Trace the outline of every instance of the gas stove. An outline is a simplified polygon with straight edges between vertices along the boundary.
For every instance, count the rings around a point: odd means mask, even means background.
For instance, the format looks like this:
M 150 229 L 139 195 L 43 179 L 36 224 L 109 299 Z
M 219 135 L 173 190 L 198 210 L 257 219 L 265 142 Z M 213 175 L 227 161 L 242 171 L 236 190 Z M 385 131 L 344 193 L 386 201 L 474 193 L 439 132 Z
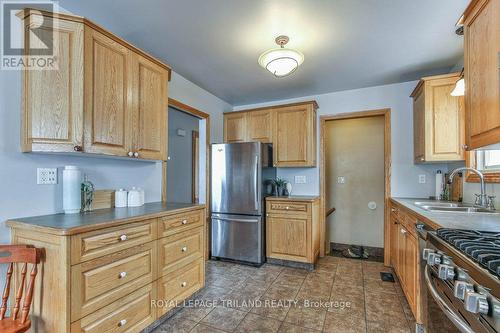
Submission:
M 500 278 L 500 233 L 476 231 L 472 230 L 449 229 L 444 228 L 437 230 L 437 236 L 445 241 L 487 270 L 492 274 L 498 278 Z

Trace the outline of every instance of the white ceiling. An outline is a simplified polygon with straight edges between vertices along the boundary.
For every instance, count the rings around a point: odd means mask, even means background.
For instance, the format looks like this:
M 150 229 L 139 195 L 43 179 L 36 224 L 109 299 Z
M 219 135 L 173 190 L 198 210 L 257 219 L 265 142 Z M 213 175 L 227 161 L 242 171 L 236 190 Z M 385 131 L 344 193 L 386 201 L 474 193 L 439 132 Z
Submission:
M 463 40 L 454 33 L 454 26 L 470 0 L 201 0 L 61 0 L 60 5 L 73 13 L 87 17 L 171 65 L 173 70 L 217 96 L 234 105 L 239 105 L 414 80 L 424 75 L 446 72 L 461 59 Z M 305 56 L 304 64 L 291 76 L 278 80 L 256 63 L 260 53 L 275 46 L 274 38 L 281 33 L 290 36 L 290 47 L 299 49 Z

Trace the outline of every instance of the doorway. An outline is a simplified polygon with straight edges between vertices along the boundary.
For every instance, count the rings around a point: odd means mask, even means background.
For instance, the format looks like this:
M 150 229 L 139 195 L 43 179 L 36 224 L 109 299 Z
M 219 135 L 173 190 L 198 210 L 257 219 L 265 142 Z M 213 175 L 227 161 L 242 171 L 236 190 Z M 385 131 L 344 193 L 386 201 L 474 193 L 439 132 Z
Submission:
M 382 261 L 385 257 L 386 231 L 388 221 L 387 206 L 390 195 L 390 109 L 352 113 L 321 117 L 321 177 L 322 211 L 325 253 L 337 255 L 352 245 L 364 247 L 373 259 Z M 332 248 L 339 251 L 331 253 Z

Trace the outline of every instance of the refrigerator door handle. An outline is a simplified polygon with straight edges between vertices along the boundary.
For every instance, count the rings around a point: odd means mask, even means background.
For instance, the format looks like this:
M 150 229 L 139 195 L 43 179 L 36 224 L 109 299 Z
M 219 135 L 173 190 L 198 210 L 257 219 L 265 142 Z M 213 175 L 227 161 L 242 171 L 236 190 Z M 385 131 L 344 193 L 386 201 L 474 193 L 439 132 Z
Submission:
M 259 181 L 258 177 L 259 161 L 259 157 L 257 154 L 255 157 L 255 167 L 254 171 L 255 175 L 254 194 L 254 207 L 256 211 L 259 209 L 258 192 L 258 185 Z
M 242 222 L 246 223 L 247 222 L 251 223 L 255 223 L 259 222 L 259 219 L 245 219 L 229 218 L 214 216 L 211 218 L 214 220 L 226 221 L 233 222 Z

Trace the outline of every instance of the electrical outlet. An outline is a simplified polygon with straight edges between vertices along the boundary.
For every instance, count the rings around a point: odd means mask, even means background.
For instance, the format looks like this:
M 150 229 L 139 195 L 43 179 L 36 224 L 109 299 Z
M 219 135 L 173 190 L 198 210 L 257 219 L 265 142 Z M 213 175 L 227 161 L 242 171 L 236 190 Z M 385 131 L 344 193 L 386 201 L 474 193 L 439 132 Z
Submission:
M 306 182 L 306 176 L 295 176 L 294 179 L 295 184 L 305 184 Z
M 340 184 L 345 184 L 346 179 L 345 178 L 344 176 L 341 176 L 337 177 L 337 183 Z
M 44 185 L 57 184 L 57 168 L 37 168 L 37 184 L 40 185 Z
M 420 176 L 419 174 L 419 183 L 421 184 L 425 184 L 426 182 L 426 176 L 425 174 L 421 174 Z

